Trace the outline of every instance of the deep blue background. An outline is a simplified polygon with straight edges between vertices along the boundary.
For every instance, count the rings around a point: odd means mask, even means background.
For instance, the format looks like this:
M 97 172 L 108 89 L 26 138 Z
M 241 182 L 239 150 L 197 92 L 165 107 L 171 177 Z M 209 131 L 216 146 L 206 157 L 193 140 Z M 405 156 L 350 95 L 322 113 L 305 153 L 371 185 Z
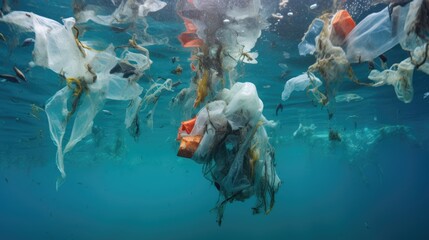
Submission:
M 405 104 L 397 100 L 392 87 L 369 88 L 356 85 L 345 79 L 339 93 L 357 93 L 365 99 L 360 102 L 338 104 L 334 118 L 329 122 L 325 109 L 313 106 L 304 92 L 293 92 L 279 116 L 274 114 L 286 79 L 298 75 L 314 62 L 314 56 L 299 57 L 297 45 L 312 18 L 308 22 L 286 19 L 264 31 L 255 48 L 259 53 L 258 64 L 244 66 L 245 76 L 240 80 L 254 82 L 265 105 L 264 116 L 280 123 L 276 129 L 267 129 L 276 150 L 277 171 L 283 183 L 276 196 L 276 205 L 269 215 L 252 215 L 251 210 L 255 199 L 227 205 L 222 227 L 216 226 L 216 213 L 210 212 L 218 198 L 217 190 L 202 175 L 201 166 L 189 160 L 176 157 L 176 131 L 183 117 L 177 109 L 168 109 L 168 102 L 181 88 L 186 87 L 191 75 L 187 60 L 191 50 L 181 48 L 176 37 L 184 28 L 174 11 L 174 2 L 170 2 L 166 9 L 152 15 L 149 21 L 151 34 L 156 37 L 169 37 L 169 45 L 149 46 L 153 65 L 139 84 L 147 88 L 149 78 L 168 77 L 184 82 L 176 92 L 163 95 L 154 116 L 154 129 L 143 128 L 139 141 L 135 142 L 123 128 L 125 102 L 107 102 L 106 107 L 114 115 L 98 114 L 94 124 L 102 131 L 103 137 L 100 145 L 96 146 L 94 136 L 88 136 L 64 157 L 68 177 L 59 191 L 55 191 L 55 181 L 59 174 L 55 165 L 55 147 L 50 138 L 46 115 L 41 111 L 38 119 L 30 115 L 32 104 L 43 106 L 48 98 L 63 86 L 56 74 L 49 70 L 36 67 L 27 72 L 28 83 L 16 84 L 3 81 L 0 85 L 0 239 L 262 239 L 429 239 L 429 139 L 428 135 L 429 99 L 423 99 L 423 93 L 429 91 L 428 76 L 416 71 L 414 75 L 415 96 L 413 102 Z M 415 141 L 400 135 L 387 137 L 369 149 L 352 152 L 346 143 L 330 143 L 326 137 L 329 127 L 338 129 L 345 139 L 366 128 L 372 131 L 389 125 L 404 125 L 409 127 Z M 69 2 L 63 1 L 21 1 L 12 5 L 13 9 L 30 11 L 58 20 L 72 15 Z M 0 73 L 12 73 L 14 64 L 25 70 L 31 58 L 32 47 L 12 49 L 0 41 Z M 119 44 L 127 41 L 128 35 L 112 33 L 109 28 L 90 25 L 82 39 L 98 41 L 100 45 L 112 42 Z M 293 139 L 292 135 L 300 123 L 307 125 L 314 123 L 321 140 L 314 142 Z M 32 34 L 17 36 L 5 25 L 0 23 L 0 31 L 9 39 L 9 44 L 18 43 Z M 387 53 L 390 65 L 400 61 L 408 55 L 397 47 Z M 179 76 L 169 73 L 175 67 L 169 59 L 178 55 L 185 74 Z M 366 79 L 368 68 L 364 64 L 353 66 L 360 79 Z M 286 63 L 291 71 L 284 80 L 280 78 L 282 70 L 277 63 Z M 312 2 L 299 5 L 294 1 L 290 10 L 296 6 L 298 12 L 305 11 Z M 123 141 L 124 147 L 113 153 L 113 148 L 118 141 Z M 289 29 L 287 24 L 293 21 L 301 23 Z M 285 59 L 282 52 L 290 52 L 291 58 Z M 357 120 L 350 121 L 350 115 L 358 115 Z

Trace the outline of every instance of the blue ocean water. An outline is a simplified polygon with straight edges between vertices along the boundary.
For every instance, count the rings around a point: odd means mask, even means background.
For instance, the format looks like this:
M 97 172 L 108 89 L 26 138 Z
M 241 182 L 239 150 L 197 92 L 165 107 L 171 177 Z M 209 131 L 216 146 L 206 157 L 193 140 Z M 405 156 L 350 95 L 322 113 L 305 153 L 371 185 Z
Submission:
M 313 1 L 290 1 L 289 7 L 282 12 L 294 11 L 296 19 L 286 18 L 279 22 L 270 18 L 271 26 L 262 32 L 254 49 L 259 53 L 258 64 L 240 66 L 243 76 L 238 81 L 253 81 L 264 104 L 264 117 L 278 122 L 278 127 L 267 130 L 271 143 L 275 149 L 276 170 L 283 183 L 277 193 L 275 206 L 269 214 L 252 215 L 254 198 L 227 205 L 222 226 L 218 226 L 213 209 L 219 197 L 218 190 L 202 175 L 202 166 L 189 159 L 177 157 L 177 128 L 184 119 L 179 109 L 169 108 L 169 102 L 181 89 L 187 86 L 193 74 L 189 66 L 190 49 L 184 49 L 176 38 L 184 29 L 183 23 L 175 11 L 175 1 L 169 1 L 165 8 L 148 16 L 149 32 L 158 42 L 147 47 L 153 63 L 139 82 L 145 89 L 150 86 L 150 79 L 161 77 L 183 82 L 178 88 L 161 96 L 154 115 L 153 130 L 142 124 L 140 138 L 136 141 L 123 126 L 123 116 L 128 103 L 107 101 L 104 109 L 110 113 L 100 112 L 95 119 L 93 131 L 64 157 L 68 175 L 63 185 L 56 192 L 55 183 L 59 174 L 55 162 L 56 149 L 50 137 L 47 117 L 43 110 L 47 100 L 64 86 L 57 74 L 46 68 L 35 67 L 26 72 L 28 82 L 19 84 L 4 81 L 0 83 L 0 239 L 284 239 L 429 239 L 429 205 L 429 129 L 427 122 L 429 115 L 429 99 L 422 96 L 429 91 L 428 76 L 419 71 L 414 71 L 414 100 L 407 104 L 398 100 L 392 86 L 372 88 L 358 85 L 345 79 L 339 89 L 339 93 L 355 93 L 363 97 L 362 101 L 336 104 L 334 117 L 329 120 L 326 108 L 315 106 L 304 92 L 294 92 L 286 102 L 282 102 L 284 109 L 276 115 L 276 107 L 280 102 L 285 80 L 303 73 L 315 60 L 314 56 L 301 57 L 298 52 L 297 46 L 311 21 L 323 11 L 324 1 L 316 1 L 320 7 L 314 10 L 309 8 Z M 10 40 L 0 43 L 0 73 L 13 74 L 13 65 L 25 70 L 32 59 L 32 47 L 18 47 L 20 42 L 32 34 L 15 36 L 13 30 L 1 22 L 0 31 Z M 28 11 L 59 21 L 64 17 L 74 16 L 70 1 L 32 0 L 10 1 L 12 10 Z M 112 33 L 109 28 L 89 23 L 82 39 L 104 46 L 126 42 L 131 35 L 124 33 Z M 316 126 L 314 138 L 297 139 L 292 136 L 300 124 Z M 390 65 L 409 56 L 397 46 L 385 54 Z M 355 64 L 352 68 L 360 78 L 366 79 L 369 72 L 367 64 Z M 330 142 L 327 135 L 331 127 L 337 129 L 343 138 L 342 142 Z M 171 57 L 178 57 L 184 70 L 182 75 L 175 75 L 170 72 L 177 66 L 171 62 Z M 382 8 L 375 6 L 359 12 L 357 19 Z M 289 70 L 286 74 L 278 63 L 287 63 Z

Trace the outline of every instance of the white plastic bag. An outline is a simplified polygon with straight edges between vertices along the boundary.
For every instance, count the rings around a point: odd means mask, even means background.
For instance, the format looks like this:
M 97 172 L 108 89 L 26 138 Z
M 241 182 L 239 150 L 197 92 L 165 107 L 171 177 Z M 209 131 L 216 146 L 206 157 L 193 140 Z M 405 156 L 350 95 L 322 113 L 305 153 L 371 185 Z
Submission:
M 309 87 L 311 87 L 316 88 L 322 85 L 322 83 L 320 79 L 315 76 L 312 73 L 304 73 L 296 77 L 289 79 L 286 83 L 284 87 L 284 89 L 282 93 L 282 100 L 285 101 L 289 98 L 291 93 L 294 91 L 303 91 Z M 308 74 L 312 74 L 312 79 L 309 78 Z

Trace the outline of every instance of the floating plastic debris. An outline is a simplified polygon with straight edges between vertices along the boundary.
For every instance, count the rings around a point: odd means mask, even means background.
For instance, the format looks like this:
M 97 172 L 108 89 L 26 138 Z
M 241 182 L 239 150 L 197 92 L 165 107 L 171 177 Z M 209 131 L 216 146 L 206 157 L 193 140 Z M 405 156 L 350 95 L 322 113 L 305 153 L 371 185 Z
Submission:
M 289 69 L 289 68 L 287 64 L 283 63 L 281 63 L 277 64 L 283 69 L 281 70 L 288 71 Z
M 346 103 L 353 102 L 362 101 L 363 99 L 362 97 L 357 94 L 353 93 L 347 93 L 349 94 L 344 94 L 335 96 L 335 99 L 337 103 L 339 103 L 348 102 Z
M 280 0 L 279 4 L 279 8 L 280 10 L 286 7 L 289 1 L 290 0 Z
M 285 51 L 283 51 L 283 56 L 285 59 L 289 59 L 290 57 L 290 53 L 289 53 Z
M 273 12 L 272 17 L 278 19 L 283 19 L 283 15 L 282 15 L 279 13 L 274 13 Z
M 217 219 L 219 226 L 222 222 L 225 204 L 236 200 L 243 201 L 255 195 L 258 200 L 252 212 L 259 213 L 262 209 L 265 213 L 269 213 L 274 205 L 274 196 L 280 185 L 280 180 L 276 173 L 275 168 L 274 150 L 269 143 L 264 125 L 275 125 L 271 122 L 266 120 L 262 115 L 263 105 L 257 94 L 255 86 L 251 83 L 235 83 L 231 89 L 223 89 L 214 100 L 200 110 L 195 119 L 184 122 L 179 129 L 178 138 L 181 142 L 178 154 L 179 156 L 191 158 L 198 163 L 204 164 L 204 175 L 213 182 L 221 196 L 216 207 L 218 214 Z
M 299 53 L 300 55 L 304 56 L 308 54 L 313 55 L 316 50 L 316 38 L 321 32 L 324 26 L 324 21 L 318 18 L 317 18 L 313 20 L 313 21 L 306 32 L 298 45 Z
M 402 102 L 408 103 L 412 101 L 414 91 L 412 82 L 413 78 L 414 65 L 411 62 L 409 58 L 398 64 L 394 64 L 391 68 L 382 72 L 373 69 L 368 77 L 371 80 L 375 81 L 377 86 L 385 84 L 392 85 L 399 100 L 404 101 Z
M 104 109 L 103 108 L 102 112 L 107 115 L 111 115 L 110 116 L 114 114 L 108 110 Z
M 322 85 L 322 82 L 316 77 L 310 73 L 304 73 L 296 77 L 289 79 L 286 83 L 284 87 L 284 89 L 281 96 L 282 100 L 285 101 L 289 98 L 290 94 L 294 91 L 303 91 L 311 87 L 312 88 L 316 88 Z M 309 76 L 309 74 L 311 76 L 311 80 Z
M 390 18 L 389 12 L 387 7 L 377 13 L 373 13 L 369 15 L 356 25 L 356 26 L 348 35 L 346 39 L 346 45 L 345 50 L 347 58 L 350 63 L 357 63 L 371 61 L 395 46 L 399 43 L 400 38 L 404 36 L 404 28 L 405 20 L 408 12 L 409 4 L 404 7 L 395 8 L 399 13 L 395 14 L 393 22 Z

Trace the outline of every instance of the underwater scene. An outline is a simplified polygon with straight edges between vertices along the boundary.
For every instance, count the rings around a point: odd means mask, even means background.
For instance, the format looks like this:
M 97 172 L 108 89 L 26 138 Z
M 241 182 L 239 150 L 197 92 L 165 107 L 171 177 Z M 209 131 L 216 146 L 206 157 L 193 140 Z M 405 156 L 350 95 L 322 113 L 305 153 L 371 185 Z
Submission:
M 429 239 L 429 21 L 429 0 L 81 0 L 1 0 L 0 18 L 0 240 L 39 239 Z

